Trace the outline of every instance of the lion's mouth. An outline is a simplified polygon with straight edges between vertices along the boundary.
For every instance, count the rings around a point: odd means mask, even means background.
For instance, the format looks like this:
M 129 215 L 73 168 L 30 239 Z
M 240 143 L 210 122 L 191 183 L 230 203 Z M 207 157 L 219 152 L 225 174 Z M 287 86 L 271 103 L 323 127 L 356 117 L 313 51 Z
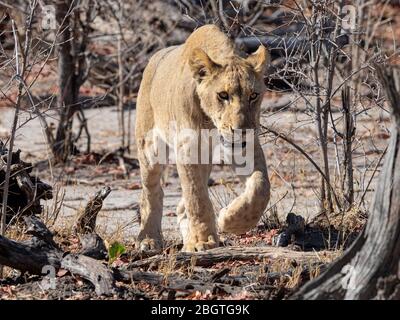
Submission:
M 225 138 L 221 134 L 220 139 L 220 140 L 224 148 L 231 149 L 242 149 L 246 148 L 247 144 L 247 142 L 245 141 L 232 141 Z

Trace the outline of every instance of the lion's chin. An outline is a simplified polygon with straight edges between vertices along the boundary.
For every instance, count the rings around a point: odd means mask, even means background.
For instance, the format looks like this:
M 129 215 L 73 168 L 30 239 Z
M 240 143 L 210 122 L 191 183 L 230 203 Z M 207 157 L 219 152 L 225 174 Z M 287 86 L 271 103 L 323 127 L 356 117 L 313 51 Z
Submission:
M 245 141 L 240 140 L 238 141 L 233 141 L 230 139 L 225 138 L 221 133 L 220 137 L 220 141 L 224 148 L 229 149 L 237 150 L 246 148 L 247 142 Z

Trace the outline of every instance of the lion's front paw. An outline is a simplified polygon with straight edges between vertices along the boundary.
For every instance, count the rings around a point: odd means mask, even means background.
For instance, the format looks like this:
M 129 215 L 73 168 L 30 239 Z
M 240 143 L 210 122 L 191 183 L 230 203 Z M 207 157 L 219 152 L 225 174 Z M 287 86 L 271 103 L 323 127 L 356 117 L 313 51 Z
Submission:
M 199 252 L 208 250 L 214 248 L 218 247 L 219 243 L 218 237 L 215 235 L 209 235 L 207 241 L 203 241 L 198 239 L 198 237 L 192 237 L 185 243 L 183 248 L 182 251 L 187 252 Z
M 217 222 L 218 228 L 219 231 L 225 233 L 232 233 L 238 235 L 243 234 L 247 232 L 257 225 L 260 218 L 260 214 L 248 206 L 242 205 L 241 201 L 236 201 L 229 206 L 220 210 Z

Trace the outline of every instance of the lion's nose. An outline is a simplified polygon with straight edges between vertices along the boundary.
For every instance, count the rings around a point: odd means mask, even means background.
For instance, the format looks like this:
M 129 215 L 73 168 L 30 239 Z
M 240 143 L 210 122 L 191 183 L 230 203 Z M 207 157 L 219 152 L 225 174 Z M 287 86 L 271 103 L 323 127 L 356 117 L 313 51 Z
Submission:
M 237 115 L 233 125 L 231 128 L 233 130 L 241 130 L 246 129 L 246 121 L 245 116 L 240 114 L 241 115 Z

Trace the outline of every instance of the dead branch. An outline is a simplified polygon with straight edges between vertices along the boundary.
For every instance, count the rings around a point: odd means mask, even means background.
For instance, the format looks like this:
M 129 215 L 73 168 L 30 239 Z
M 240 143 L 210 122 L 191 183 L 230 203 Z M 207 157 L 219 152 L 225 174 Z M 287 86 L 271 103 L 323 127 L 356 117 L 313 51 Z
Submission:
M 111 188 L 107 186 L 98 191 L 93 198 L 91 198 L 82 212 L 78 218 L 74 228 L 76 233 L 80 234 L 93 233 L 95 230 L 97 216 L 103 206 L 103 202 L 110 193 L 111 192 Z
M 114 285 L 114 278 L 112 272 L 105 266 L 99 261 L 87 256 L 81 255 L 69 254 L 63 258 L 61 262 L 61 267 L 68 270 L 72 273 L 80 276 L 94 284 L 96 293 L 100 296 L 101 295 L 111 295 L 113 291 Z
M 213 249 L 203 252 L 192 253 L 182 252 L 177 253 L 172 256 L 158 255 L 145 259 L 133 262 L 129 266 L 129 268 L 145 268 L 152 265 L 156 265 L 168 259 L 174 259 L 177 266 L 194 264 L 195 266 L 208 267 L 220 262 L 229 261 L 235 261 L 239 260 L 243 261 L 256 260 L 261 261 L 265 259 L 281 260 L 288 259 L 292 259 L 300 262 L 307 261 L 318 261 L 318 255 L 311 252 L 299 252 L 287 249 L 274 247 L 255 247 L 251 248 L 235 247 L 222 247 Z

